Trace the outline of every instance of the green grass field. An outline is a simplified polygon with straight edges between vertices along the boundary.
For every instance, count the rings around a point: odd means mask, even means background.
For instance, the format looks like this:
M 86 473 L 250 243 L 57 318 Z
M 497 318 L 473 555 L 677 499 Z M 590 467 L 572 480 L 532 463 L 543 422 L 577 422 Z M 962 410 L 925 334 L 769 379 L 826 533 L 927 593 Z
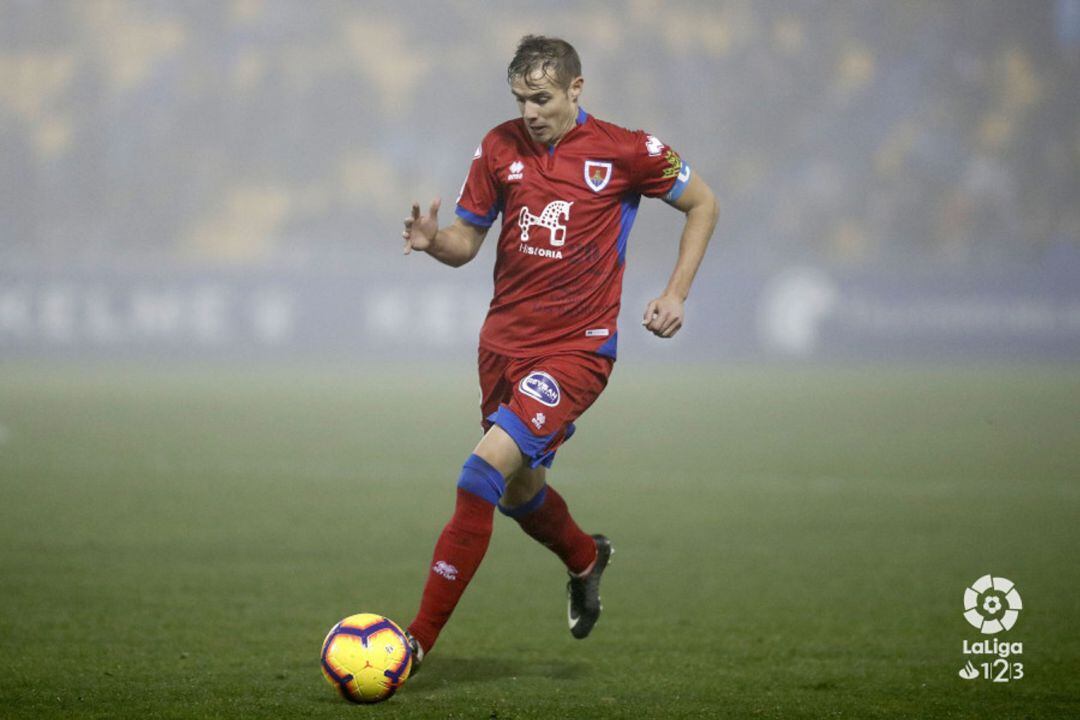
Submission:
M 556 558 L 500 517 L 487 559 L 421 673 L 387 704 L 360 708 L 340 701 L 320 675 L 317 652 L 327 628 L 346 614 L 373 610 L 407 624 L 415 611 L 435 538 L 450 513 L 457 471 L 478 437 L 475 379 L 471 368 L 140 369 L 0 366 L 0 718 L 510 718 L 1080 717 L 1080 371 L 1079 367 L 807 368 L 636 366 L 628 359 L 617 368 L 608 391 L 582 421 L 550 474 L 585 530 L 609 533 L 618 551 L 604 583 L 605 615 L 588 641 L 573 641 L 566 628 L 563 571 Z M 963 588 L 987 572 L 1014 579 L 1025 603 L 1018 622 L 1002 639 L 1024 642 L 1024 678 L 1008 683 L 961 680 L 962 641 L 981 639 L 962 617 Z

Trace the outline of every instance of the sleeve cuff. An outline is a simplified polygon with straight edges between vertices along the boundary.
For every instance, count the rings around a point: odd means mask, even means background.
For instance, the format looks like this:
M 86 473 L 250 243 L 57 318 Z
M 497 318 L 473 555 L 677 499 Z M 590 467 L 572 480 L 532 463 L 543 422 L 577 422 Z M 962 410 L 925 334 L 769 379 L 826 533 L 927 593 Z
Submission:
M 490 211 L 485 215 L 479 215 L 465 208 L 459 204 L 455 210 L 456 215 L 471 224 L 485 228 L 489 228 L 493 224 L 501 209 L 498 204 L 492 207 Z

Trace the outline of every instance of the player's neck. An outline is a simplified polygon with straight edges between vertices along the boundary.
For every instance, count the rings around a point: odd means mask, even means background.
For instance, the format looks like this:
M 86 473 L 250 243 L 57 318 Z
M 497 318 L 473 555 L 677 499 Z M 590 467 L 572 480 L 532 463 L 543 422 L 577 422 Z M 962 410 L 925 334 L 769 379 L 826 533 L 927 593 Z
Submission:
M 574 103 L 573 107 L 573 111 L 569 116 L 568 121 L 564 126 L 562 131 L 549 145 L 549 147 L 556 147 L 576 125 L 579 112 L 578 106 Z

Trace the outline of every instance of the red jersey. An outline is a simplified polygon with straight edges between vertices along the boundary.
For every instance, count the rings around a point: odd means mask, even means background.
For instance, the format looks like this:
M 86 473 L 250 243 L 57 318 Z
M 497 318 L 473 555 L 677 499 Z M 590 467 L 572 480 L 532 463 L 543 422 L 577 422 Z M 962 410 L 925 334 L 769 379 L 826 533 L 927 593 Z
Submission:
M 674 151 L 644 131 L 630 131 L 579 111 L 576 124 L 554 147 L 532 141 L 521 118 L 503 123 L 489 132 L 477 149 L 455 210 L 458 216 L 470 223 L 487 229 L 501 212 L 503 217 L 494 272 L 494 294 L 480 337 L 480 347 L 510 357 L 542 356 L 569 350 L 586 350 L 614 358 L 626 246 L 641 195 L 676 201 L 690 179 L 690 169 Z

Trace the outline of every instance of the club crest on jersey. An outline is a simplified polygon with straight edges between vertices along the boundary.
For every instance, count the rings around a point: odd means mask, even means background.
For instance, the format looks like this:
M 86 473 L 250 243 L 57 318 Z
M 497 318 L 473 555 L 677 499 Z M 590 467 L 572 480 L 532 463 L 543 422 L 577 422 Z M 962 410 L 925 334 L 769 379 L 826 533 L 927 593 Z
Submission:
M 613 167 L 611 162 L 604 162 L 600 161 L 586 160 L 584 164 L 584 175 L 586 183 L 594 192 L 599 192 L 605 188 L 611 179 L 613 172 Z
M 558 384 L 552 376 L 542 371 L 533 371 L 519 382 L 519 389 L 522 393 L 535 399 L 546 406 L 553 407 L 557 406 L 560 401 L 561 393 Z

